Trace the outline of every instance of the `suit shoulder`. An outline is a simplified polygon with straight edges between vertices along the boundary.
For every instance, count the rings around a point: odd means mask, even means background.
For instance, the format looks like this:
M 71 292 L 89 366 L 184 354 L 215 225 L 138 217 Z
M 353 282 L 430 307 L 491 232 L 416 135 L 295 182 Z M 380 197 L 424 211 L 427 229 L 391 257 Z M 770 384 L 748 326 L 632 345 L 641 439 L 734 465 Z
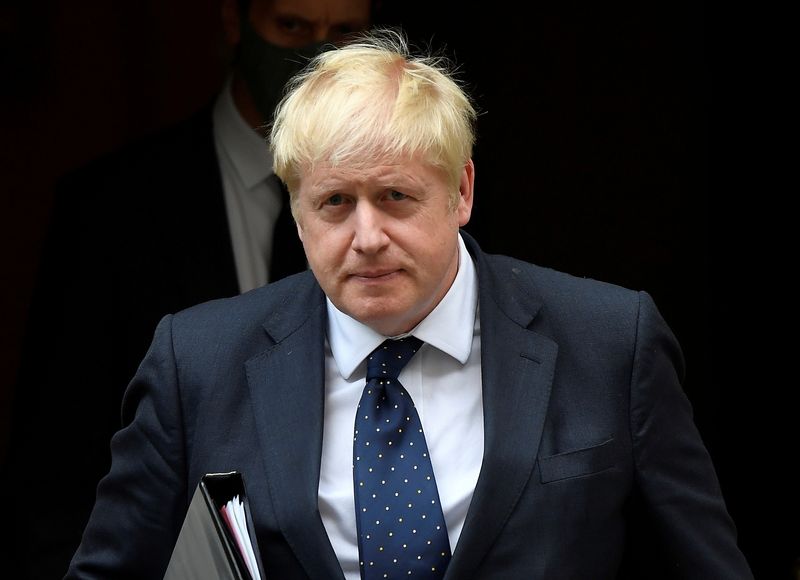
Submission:
M 204 109 L 187 119 L 157 131 L 103 155 L 65 174 L 58 180 L 56 196 L 72 203 L 120 203 L 125 201 L 160 196 L 160 191 L 181 179 L 188 179 L 215 160 L 215 155 L 210 109 Z M 136 192 L 136 197 L 120 195 L 125 192 Z
M 506 257 L 490 257 L 489 262 L 497 280 L 506 280 L 501 287 L 496 280 L 491 286 L 504 289 L 499 293 L 498 304 L 505 313 L 522 324 L 529 320 L 516 313 L 523 312 L 535 315 L 527 327 L 555 341 L 564 355 L 585 356 L 589 353 L 606 353 L 602 356 L 617 356 L 621 353 L 633 354 L 637 338 L 641 312 L 658 312 L 647 294 L 602 281 L 576 276 L 549 268 Z
M 115 247 L 159 244 L 174 247 L 206 231 L 218 236 L 221 228 L 226 228 L 223 189 L 214 143 L 210 113 L 201 112 L 189 119 L 106 155 L 66 174 L 57 182 L 50 224 L 60 237 L 80 238 L 86 240 L 89 246 L 98 245 L 97 240 Z
M 627 343 L 635 336 L 642 295 L 646 294 L 603 281 L 576 276 L 550 268 L 503 256 L 487 256 L 486 263 L 493 279 L 490 285 L 501 309 L 513 318 L 515 312 L 536 312 L 535 324 L 540 332 L 563 341 L 569 337 L 578 334 L 587 339 L 594 337 L 599 341 L 615 338 Z
M 599 280 L 575 275 L 506 256 L 494 255 L 486 257 L 493 265 L 494 272 L 504 272 L 507 277 L 512 277 L 520 281 L 523 286 L 540 295 L 546 303 L 561 303 L 573 307 L 583 304 L 591 306 L 606 305 L 611 308 L 615 303 L 620 306 L 638 302 L 640 292 L 619 285 Z

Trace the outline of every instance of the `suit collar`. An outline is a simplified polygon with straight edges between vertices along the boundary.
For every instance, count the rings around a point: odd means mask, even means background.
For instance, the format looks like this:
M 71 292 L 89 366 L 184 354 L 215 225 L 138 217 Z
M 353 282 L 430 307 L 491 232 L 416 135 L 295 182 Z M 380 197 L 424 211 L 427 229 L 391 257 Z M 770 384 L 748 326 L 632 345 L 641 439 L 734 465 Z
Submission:
M 492 256 L 484 253 L 474 239 L 468 234 L 462 231 L 462 237 L 468 250 L 475 260 L 478 269 L 481 307 L 490 300 L 510 321 L 523 328 L 528 328 L 539 312 L 543 302 L 536 289 L 536 284 L 525 271 L 523 262 L 504 256 Z
M 277 281 L 269 286 L 272 291 L 272 299 L 268 307 L 270 314 L 262 325 L 269 338 L 275 343 L 280 343 L 294 333 L 309 325 L 323 324 L 322 336 L 324 340 L 326 318 L 324 304 L 326 298 L 310 270 Z

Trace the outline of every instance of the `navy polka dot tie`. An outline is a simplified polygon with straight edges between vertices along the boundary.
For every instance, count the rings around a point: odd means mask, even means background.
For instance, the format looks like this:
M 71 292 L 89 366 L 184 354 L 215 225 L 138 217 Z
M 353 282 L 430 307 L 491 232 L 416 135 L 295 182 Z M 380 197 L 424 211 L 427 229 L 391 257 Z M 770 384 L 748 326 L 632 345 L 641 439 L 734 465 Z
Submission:
M 361 578 L 366 580 L 408 578 L 441 579 L 452 554 L 431 463 L 420 420 L 411 397 L 397 379 L 401 371 L 423 343 L 416 337 L 408 337 L 400 340 L 387 340 L 368 356 L 367 382 L 360 401 L 355 422 L 354 453 L 354 480 Z

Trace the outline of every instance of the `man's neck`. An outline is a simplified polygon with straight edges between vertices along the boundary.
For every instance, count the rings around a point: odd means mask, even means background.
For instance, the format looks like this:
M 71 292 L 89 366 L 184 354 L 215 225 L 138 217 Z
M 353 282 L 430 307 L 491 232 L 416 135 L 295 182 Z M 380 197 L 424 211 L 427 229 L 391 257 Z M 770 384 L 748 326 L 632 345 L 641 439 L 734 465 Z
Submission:
M 234 72 L 232 80 L 231 89 L 232 97 L 235 105 L 241 116 L 250 127 L 261 136 L 265 136 L 265 122 L 261 114 L 258 110 L 244 79 L 238 73 Z

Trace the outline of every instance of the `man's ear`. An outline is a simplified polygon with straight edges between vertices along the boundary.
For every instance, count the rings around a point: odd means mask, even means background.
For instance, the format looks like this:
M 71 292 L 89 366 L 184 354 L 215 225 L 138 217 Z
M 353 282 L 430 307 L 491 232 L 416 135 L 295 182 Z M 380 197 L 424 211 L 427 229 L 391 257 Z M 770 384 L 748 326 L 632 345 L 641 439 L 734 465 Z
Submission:
M 460 196 L 458 205 L 456 211 L 460 228 L 467 224 L 470 218 L 473 205 L 474 185 L 475 170 L 473 160 L 469 159 L 462 172 L 459 189 Z
M 240 40 L 240 21 L 239 4 L 237 0 L 221 0 L 221 15 L 223 28 L 223 32 L 225 40 L 230 46 L 237 46 Z

